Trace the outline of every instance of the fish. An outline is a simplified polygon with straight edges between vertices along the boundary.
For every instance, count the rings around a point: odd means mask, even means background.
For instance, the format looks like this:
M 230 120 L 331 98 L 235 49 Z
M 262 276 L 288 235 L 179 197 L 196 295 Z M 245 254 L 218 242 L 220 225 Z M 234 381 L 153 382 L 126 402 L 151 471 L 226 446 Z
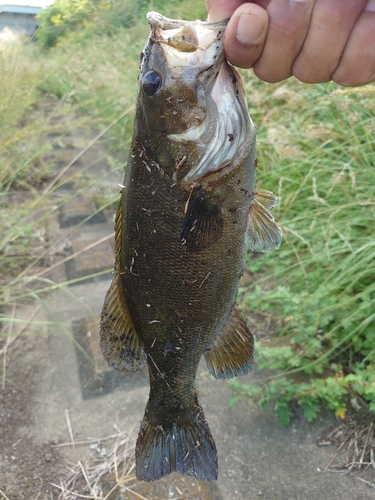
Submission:
M 223 44 L 226 22 L 213 23 L 170 19 L 156 12 L 149 12 L 146 17 L 151 29 L 140 59 L 139 85 L 132 141 L 115 222 L 115 260 L 113 278 L 105 298 L 100 321 L 101 350 L 109 365 L 119 370 L 136 371 L 148 366 L 150 385 L 149 397 L 136 443 L 135 454 L 137 478 L 142 481 L 158 480 L 174 471 L 204 481 L 215 481 L 218 476 L 218 460 L 216 446 L 198 397 L 195 380 L 199 362 L 204 356 L 210 375 L 219 380 L 247 374 L 253 365 L 254 340 L 246 322 L 236 307 L 236 296 L 245 264 L 247 249 L 262 252 L 279 248 L 282 234 L 270 211 L 278 199 L 270 190 L 256 190 L 256 145 L 255 128 L 249 116 L 241 76 L 225 59 Z

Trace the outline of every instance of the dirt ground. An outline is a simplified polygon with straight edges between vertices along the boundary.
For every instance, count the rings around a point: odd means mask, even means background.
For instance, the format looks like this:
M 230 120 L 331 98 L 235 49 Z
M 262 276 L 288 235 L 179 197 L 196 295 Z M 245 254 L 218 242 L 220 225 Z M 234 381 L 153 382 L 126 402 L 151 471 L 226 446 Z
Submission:
M 12 351 L 6 373 L 5 388 L 0 391 L 0 489 L 2 494 L 14 499 L 25 499 L 38 498 L 52 498 L 49 494 L 54 492 L 50 484 L 60 472 L 63 473 L 65 466 L 61 456 L 47 443 L 36 443 L 32 435 L 31 427 L 34 423 L 33 406 L 35 404 L 36 390 L 41 376 L 42 364 L 39 356 L 35 356 L 35 352 L 43 353 L 43 343 L 45 339 L 40 338 L 31 340 L 21 339 Z

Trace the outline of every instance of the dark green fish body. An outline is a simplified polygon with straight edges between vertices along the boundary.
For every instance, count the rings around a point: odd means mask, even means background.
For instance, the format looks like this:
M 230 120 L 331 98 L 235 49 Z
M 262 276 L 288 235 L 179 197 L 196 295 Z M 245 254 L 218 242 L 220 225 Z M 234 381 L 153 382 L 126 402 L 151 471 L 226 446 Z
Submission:
M 169 20 L 155 13 L 150 13 L 151 34 L 147 42 L 141 63 L 140 85 L 133 140 L 116 220 L 116 251 L 115 274 L 103 307 L 101 325 L 101 345 L 107 361 L 118 369 L 138 370 L 147 362 L 150 376 L 150 396 L 136 445 L 136 470 L 139 480 L 156 480 L 175 470 L 202 480 L 217 479 L 217 456 L 215 444 L 197 398 L 195 376 L 200 359 L 204 354 L 210 372 L 217 378 L 228 378 L 246 373 L 251 369 L 253 357 L 253 338 L 245 322 L 235 308 L 235 300 L 248 246 L 263 251 L 278 247 L 281 233 L 268 210 L 275 204 L 275 197 L 268 191 L 255 192 L 256 150 L 254 129 L 248 116 L 239 74 L 223 60 L 222 39 L 225 25 Z

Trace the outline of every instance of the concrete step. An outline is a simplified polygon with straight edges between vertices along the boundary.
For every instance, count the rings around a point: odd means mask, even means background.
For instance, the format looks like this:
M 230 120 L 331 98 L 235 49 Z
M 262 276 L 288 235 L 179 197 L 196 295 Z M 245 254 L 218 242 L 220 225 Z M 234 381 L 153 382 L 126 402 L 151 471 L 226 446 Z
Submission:
M 94 398 L 108 394 L 120 388 L 123 390 L 135 390 L 148 385 L 147 367 L 141 372 L 120 372 L 113 369 L 108 365 L 103 356 L 101 351 L 99 339 L 99 322 L 97 316 L 90 316 L 72 322 L 72 331 L 76 344 L 76 351 L 82 395 L 83 399 Z
M 102 241 L 101 243 L 97 244 L 95 237 L 90 241 L 75 241 L 72 245 L 69 250 L 74 257 L 66 262 L 65 267 L 67 278 L 69 281 L 78 279 L 79 278 L 90 277 L 85 280 L 85 283 L 91 282 L 103 279 L 108 279 L 108 273 L 102 274 L 98 274 L 109 269 L 110 272 L 113 268 L 114 262 L 114 250 L 109 240 Z M 96 245 L 91 247 L 90 245 Z
M 91 224 L 104 223 L 108 220 L 103 212 L 97 212 L 98 208 L 93 201 L 80 195 L 70 200 L 59 208 L 59 224 L 61 228 L 78 225 L 87 218 L 86 224 Z

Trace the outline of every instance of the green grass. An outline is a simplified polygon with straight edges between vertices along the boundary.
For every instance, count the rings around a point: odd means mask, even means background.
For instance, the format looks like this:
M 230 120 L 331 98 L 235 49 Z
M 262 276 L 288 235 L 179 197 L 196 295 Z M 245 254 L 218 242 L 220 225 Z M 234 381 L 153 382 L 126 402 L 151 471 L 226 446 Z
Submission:
M 259 170 L 258 187 L 272 190 L 280 197 L 273 214 L 283 228 L 284 238 L 280 249 L 264 255 L 249 254 L 248 263 L 253 282 L 238 293 L 241 306 L 248 318 L 267 318 L 271 323 L 270 334 L 257 340 L 256 369 L 271 369 L 257 384 L 243 385 L 240 379 L 230 383 L 233 390 L 232 404 L 242 397 L 251 397 L 261 406 L 271 406 L 285 423 L 290 419 L 291 402 L 297 402 L 311 421 L 322 406 L 327 405 L 343 418 L 350 397 L 375 411 L 375 387 L 373 377 L 375 362 L 375 245 L 374 234 L 375 208 L 374 85 L 356 89 L 344 89 L 332 84 L 305 85 L 292 80 L 275 85 L 261 83 L 249 71 L 243 72 L 250 113 L 257 129 Z M 42 305 L 44 294 L 59 287 L 67 293 L 66 283 L 58 284 L 46 279 L 43 271 L 46 259 L 61 242 L 52 238 L 48 222 L 71 196 L 56 196 L 62 181 L 56 178 L 60 170 L 46 158 L 53 147 L 70 131 L 76 128 L 94 131 L 108 155 L 107 160 L 122 177 L 132 130 L 139 58 L 148 30 L 143 13 L 154 8 L 171 17 L 205 18 L 203 1 L 129 1 L 122 3 L 94 3 L 80 16 L 67 12 L 63 34 L 48 43 L 56 26 L 47 15 L 39 38 L 44 45 L 18 43 L 0 47 L 0 229 L 2 236 L 0 243 L 0 321 L 7 325 L 12 319 L 8 309 L 15 303 L 36 299 Z M 94 198 L 101 207 L 110 205 L 118 194 L 104 187 L 104 179 L 92 177 L 89 165 L 86 172 L 72 180 L 76 186 L 73 196 L 84 193 Z M 55 103 L 54 111 L 46 113 L 42 105 L 47 98 Z M 57 129 L 53 118 L 61 115 L 65 130 Z
M 235 391 L 232 402 L 245 395 L 251 395 L 261 405 L 273 405 L 282 421 L 287 422 L 290 415 L 289 402 L 300 403 L 310 421 L 316 415 L 321 404 L 327 404 L 339 416 L 344 417 L 349 397 L 357 396 L 375 412 L 375 386 L 373 374 L 375 362 L 375 245 L 374 234 L 375 208 L 374 85 L 356 89 L 343 89 L 333 84 L 317 85 L 303 85 L 293 80 L 276 85 L 263 84 L 245 75 L 250 111 L 258 131 L 259 186 L 276 191 L 280 198 L 274 215 L 283 228 L 284 241 L 279 251 L 248 259 L 249 269 L 261 277 L 247 290 L 241 290 L 241 304 L 250 316 L 255 311 L 272 315 L 279 338 L 272 342 L 257 344 L 257 367 L 278 370 L 277 374 L 260 382 L 259 386 L 243 386 L 237 380 L 231 384 Z

